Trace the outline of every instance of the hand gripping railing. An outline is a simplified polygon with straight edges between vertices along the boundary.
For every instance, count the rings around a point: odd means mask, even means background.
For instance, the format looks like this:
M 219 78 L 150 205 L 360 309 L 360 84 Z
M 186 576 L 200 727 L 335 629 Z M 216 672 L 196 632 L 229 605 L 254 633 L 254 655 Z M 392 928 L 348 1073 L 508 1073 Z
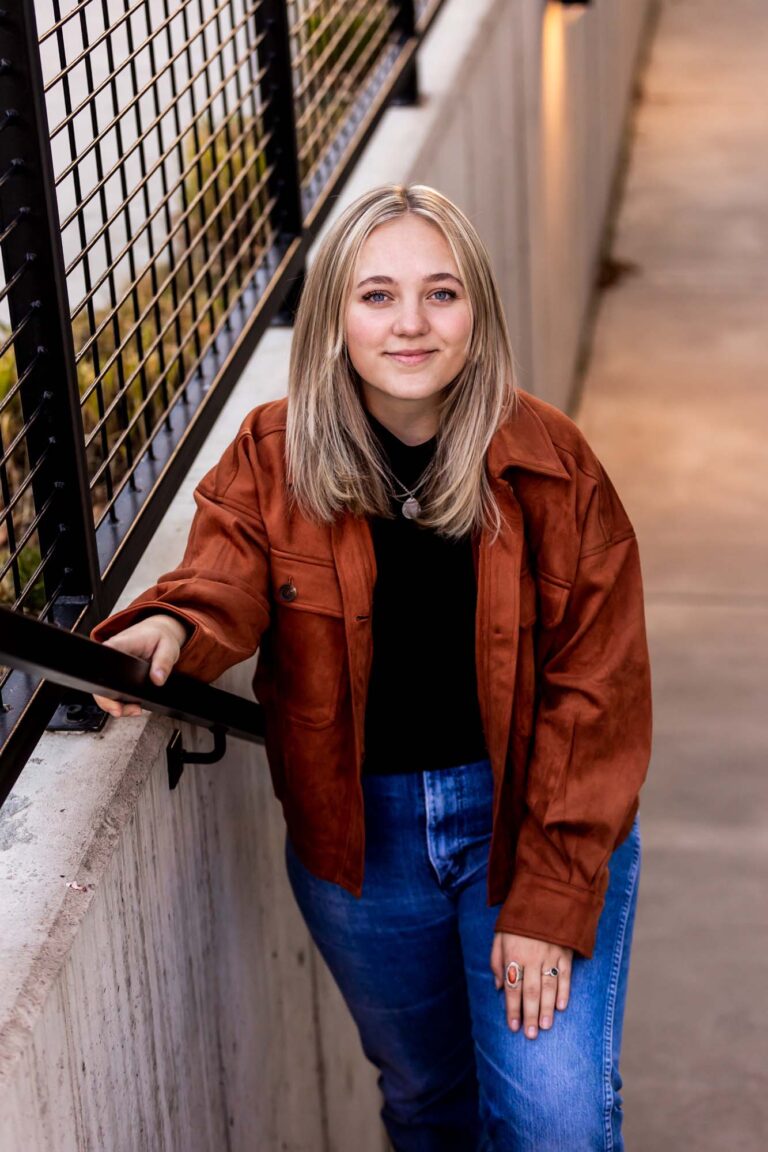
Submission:
M 149 678 L 150 663 L 77 634 L 0 607 L 0 663 L 44 678 L 63 687 L 139 704 L 151 711 L 210 729 L 215 740 L 211 752 L 191 752 L 183 748 L 179 731 L 175 729 L 167 750 L 170 788 L 174 788 L 186 763 L 213 763 L 224 755 L 227 735 L 255 743 L 263 743 L 264 721 L 262 708 L 259 704 L 174 671 L 162 686 L 155 685 Z M 0 792 L 0 804 L 6 798 Z

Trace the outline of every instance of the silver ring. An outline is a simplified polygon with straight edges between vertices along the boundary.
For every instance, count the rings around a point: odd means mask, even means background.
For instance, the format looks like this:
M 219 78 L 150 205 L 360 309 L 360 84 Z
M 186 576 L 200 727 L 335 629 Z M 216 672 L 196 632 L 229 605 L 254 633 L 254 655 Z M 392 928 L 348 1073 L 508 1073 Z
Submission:
M 542 976 L 549 976 L 556 977 L 559 975 L 559 971 L 557 967 L 549 967 L 551 968 L 542 969 Z
M 512 961 L 507 965 L 505 975 L 505 983 L 506 987 L 514 990 L 520 986 L 523 980 L 524 968 L 517 961 Z M 514 981 L 510 980 L 510 969 L 515 969 L 515 977 Z

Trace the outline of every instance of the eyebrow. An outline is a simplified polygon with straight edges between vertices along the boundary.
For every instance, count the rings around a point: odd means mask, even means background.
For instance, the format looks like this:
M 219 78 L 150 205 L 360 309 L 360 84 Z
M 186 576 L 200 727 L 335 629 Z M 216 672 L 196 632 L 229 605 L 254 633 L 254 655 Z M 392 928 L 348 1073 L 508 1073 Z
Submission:
M 450 272 L 438 272 L 426 276 L 422 279 L 426 283 L 431 283 L 448 279 L 453 281 L 463 287 L 462 281 Z M 357 288 L 360 288 L 367 284 L 371 283 L 391 285 L 397 283 L 394 279 L 385 275 L 372 275 L 358 283 Z

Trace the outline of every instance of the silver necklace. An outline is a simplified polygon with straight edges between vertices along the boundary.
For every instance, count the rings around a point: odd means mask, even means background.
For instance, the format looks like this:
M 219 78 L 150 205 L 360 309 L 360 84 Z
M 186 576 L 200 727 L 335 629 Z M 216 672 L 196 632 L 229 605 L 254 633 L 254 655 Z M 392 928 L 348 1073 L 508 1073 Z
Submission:
M 402 494 L 406 497 L 403 501 L 401 495 L 395 494 L 395 499 L 401 502 L 401 512 L 404 518 L 411 520 L 418 518 L 421 514 L 422 510 L 422 506 L 416 496 L 416 493 L 422 485 L 424 478 L 424 473 L 413 489 L 406 488 L 397 478 L 392 472 L 391 479 L 400 487 Z

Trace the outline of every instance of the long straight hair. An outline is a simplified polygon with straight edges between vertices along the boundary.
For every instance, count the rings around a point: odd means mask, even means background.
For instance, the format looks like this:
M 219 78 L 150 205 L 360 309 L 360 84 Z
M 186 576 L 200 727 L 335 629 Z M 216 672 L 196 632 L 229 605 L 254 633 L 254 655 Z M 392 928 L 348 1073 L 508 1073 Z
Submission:
M 330 521 L 340 514 L 391 516 L 391 482 L 384 458 L 363 410 L 360 383 L 348 357 L 345 340 L 345 313 L 360 252 L 367 237 L 380 225 L 412 212 L 437 226 L 448 242 L 467 293 L 472 319 L 465 366 L 441 394 L 436 450 L 420 491 L 421 512 L 419 523 L 453 539 L 485 526 L 497 533 L 501 517 L 487 477 L 484 457 L 497 426 L 512 413 L 516 398 L 513 359 L 506 322 L 487 251 L 471 223 L 449 199 L 426 185 L 380 187 L 367 192 L 348 207 L 322 240 L 307 275 L 294 326 L 289 375 L 286 456 L 288 482 L 298 509 L 314 520 Z

